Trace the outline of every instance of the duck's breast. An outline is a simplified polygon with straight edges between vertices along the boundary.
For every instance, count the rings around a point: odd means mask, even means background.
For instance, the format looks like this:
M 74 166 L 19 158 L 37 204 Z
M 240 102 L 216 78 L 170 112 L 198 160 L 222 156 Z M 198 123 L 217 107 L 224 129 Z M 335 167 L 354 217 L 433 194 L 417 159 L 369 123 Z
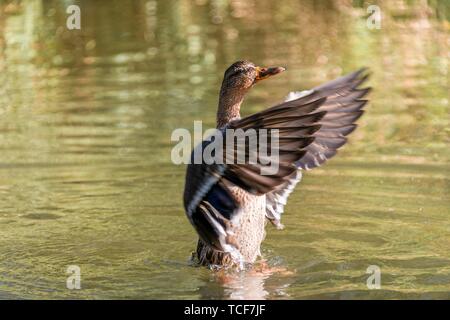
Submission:
M 266 195 L 258 196 L 254 195 L 236 186 L 231 186 L 230 191 L 240 206 L 242 211 L 236 224 L 234 229 L 236 241 L 239 246 L 239 250 L 246 262 L 253 263 L 261 253 L 260 252 L 260 246 L 265 236 L 265 221 L 266 199 Z

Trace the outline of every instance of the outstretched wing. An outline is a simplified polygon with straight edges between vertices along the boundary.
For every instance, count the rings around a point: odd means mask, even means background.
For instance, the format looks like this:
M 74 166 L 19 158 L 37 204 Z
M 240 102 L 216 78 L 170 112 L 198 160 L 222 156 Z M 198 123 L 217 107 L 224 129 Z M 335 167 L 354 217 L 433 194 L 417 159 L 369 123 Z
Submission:
M 230 157 L 234 159 L 239 148 L 239 142 L 230 152 L 224 148 L 220 152 L 225 163 L 207 164 L 203 158 L 200 164 L 188 164 L 184 197 L 184 204 L 188 218 L 203 241 L 217 250 L 231 252 L 236 248 L 233 232 L 233 224 L 238 223 L 239 211 L 239 203 L 232 196 L 227 186 L 230 182 L 253 194 L 260 195 L 266 194 L 268 202 L 267 217 L 277 225 L 288 196 L 300 179 L 299 168 L 306 169 L 319 165 L 335 154 L 337 149 L 345 143 L 345 136 L 354 129 L 354 121 L 361 116 L 365 100 L 360 100 L 368 91 L 368 89 L 356 89 L 366 78 L 361 70 L 314 89 L 300 97 L 294 95 L 294 100 L 289 100 L 265 110 L 230 123 L 217 133 L 227 147 L 231 142 L 226 133 L 226 129 L 261 132 L 265 129 L 270 132 L 276 130 L 278 137 L 276 146 L 268 144 L 272 151 L 276 148 L 278 170 L 271 174 L 263 174 L 274 163 L 268 163 L 259 158 L 255 163 L 247 161 L 255 150 L 245 149 L 245 162 L 228 161 Z M 196 149 L 204 150 L 216 140 L 204 140 Z
M 308 170 L 319 166 L 327 160 L 336 155 L 338 149 L 347 142 L 346 136 L 352 132 L 358 126 L 354 123 L 363 113 L 363 108 L 367 102 L 364 98 L 370 90 L 370 88 L 358 89 L 361 84 L 367 80 L 368 75 L 364 73 L 364 69 L 361 70 L 327 83 L 308 91 L 296 92 L 290 93 L 287 97 L 285 103 L 292 104 L 316 99 L 326 97 L 326 101 L 318 109 L 318 111 L 326 111 L 325 116 L 318 122 L 321 126 L 319 130 L 314 133 L 315 140 L 305 148 L 306 152 L 304 156 L 294 164 L 300 169 Z M 301 179 L 301 172 L 298 172 L 282 187 L 267 194 L 266 203 L 266 216 L 277 228 L 281 228 L 280 219 L 289 195 Z

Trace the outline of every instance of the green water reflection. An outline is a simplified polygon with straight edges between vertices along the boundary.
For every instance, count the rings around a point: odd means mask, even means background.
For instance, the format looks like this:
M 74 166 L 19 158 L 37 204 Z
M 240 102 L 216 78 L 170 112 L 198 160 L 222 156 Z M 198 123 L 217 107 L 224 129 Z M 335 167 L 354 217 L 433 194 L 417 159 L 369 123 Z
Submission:
M 366 25 L 368 1 L 243 1 L 239 0 L 153 1 L 74 1 L 82 10 L 82 30 L 66 29 L 66 8 L 72 1 L 0 0 L 0 298 L 283 298 L 450 298 L 449 93 L 450 4 L 446 1 L 375 1 L 383 11 L 381 29 L 369 30 Z M 170 163 L 171 133 L 174 128 L 193 128 L 193 120 L 204 120 L 205 125 L 214 126 L 218 90 L 224 69 L 235 60 L 246 58 L 263 65 L 287 65 L 288 73 L 254 87 L 242 111 L 246 115 L 280 101 L 289 91 L 305 89 L 362 66 L 371 67 L 372 101 L 349 145 L 325 167 L 309 172 L 289 202 L 284 219 L 285 231 L 269 230 L 263 249 L 273 272 L 218 275 L 189 265 L 188 259 L 197 238 L 184 215 L 181 203 L 185 167 Z M 70 265 L 81 266 L 82 290 L 66 290 L 66 268 Z M 382 289 L 368 291 L 366 268 L 378 264 L 382 273 Z

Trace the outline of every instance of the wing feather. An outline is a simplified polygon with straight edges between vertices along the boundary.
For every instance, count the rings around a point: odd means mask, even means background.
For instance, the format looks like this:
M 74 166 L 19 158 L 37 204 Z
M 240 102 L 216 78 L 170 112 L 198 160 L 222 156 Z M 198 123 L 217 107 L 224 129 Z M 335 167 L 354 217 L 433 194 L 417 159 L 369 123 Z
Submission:
M 236 245 L 232 228 L 240 214 L 239 204 L 228 189 L 229 182 L 251 193 L 259 195 L 266 194 L 266 216 L 273 223 L 279 227 L 282 212 L 289 196 L 301 179 L 301 170 L 307 170 L 319 166 L 336 154 L 338 149 L 347 142 L 346 136 L 355 130 L 356 126 L 355 122 L 362 114 L 367 101 L 363 99 L 371 89 L 358 87 L 368 79 L 364 69 L 357 71 L 317 87 L 309 91 L 290 93 L 286 101 L 250 116 L 235 120 L 219 131 L 226 147 L 233 142 L 234 148 L 222 150 L 224 164 L 188 164 L 184 197 L 184 203 L 187 215 L 202 240 L 208 245 L 220 251 L 230 252 Z M 258 158 L 255 164 L 247 161 L 256 150 L 249 148 L 240 149 L 239 143 L 235 144 L 225 133 L 226 129 L 239 129 L 249 133 L 251 128 L 258 133 L 263 129 L 277 133 L 278 145 L 275 149 L 272 139 L 266 143 L 279 154 L 276 162 L 278 169 L 276 173 L 262 174 L 268 168 L 267 157 Z M 244 163 L 229 162 L 230 159 L 236 159 L 238 151 L 245 151 Z M 206 140 L 198 147 L 203 148 L 210 144 L 212 140 Z M 255 147 L 260 148 L 261 144 L 259 139 Z

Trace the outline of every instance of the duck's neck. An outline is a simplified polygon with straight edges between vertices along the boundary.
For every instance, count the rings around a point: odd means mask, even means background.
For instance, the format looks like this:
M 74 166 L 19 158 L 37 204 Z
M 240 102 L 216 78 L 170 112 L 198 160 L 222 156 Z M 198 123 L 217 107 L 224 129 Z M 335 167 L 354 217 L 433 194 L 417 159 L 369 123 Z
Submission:
M 221 128 L 232 120 L 236 118 L 240 118 L 240 108 L 244 98 L 246 92 L 244 92 L 228 86 L 224 83 L 222 86 L 220 93 L 218 109 L 217 114 L 217 128 Z

